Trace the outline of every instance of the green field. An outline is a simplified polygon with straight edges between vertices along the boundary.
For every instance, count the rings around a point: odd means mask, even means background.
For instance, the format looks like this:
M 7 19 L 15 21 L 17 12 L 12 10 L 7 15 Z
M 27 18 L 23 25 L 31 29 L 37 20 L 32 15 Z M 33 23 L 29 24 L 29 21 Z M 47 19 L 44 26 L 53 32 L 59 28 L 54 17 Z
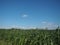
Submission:
M 49 30 L 35 29 L 26 30 L 20 29 L 0 29 L 0 45 L 60 45 L 60 30 L 56 29 L 57 30 Z

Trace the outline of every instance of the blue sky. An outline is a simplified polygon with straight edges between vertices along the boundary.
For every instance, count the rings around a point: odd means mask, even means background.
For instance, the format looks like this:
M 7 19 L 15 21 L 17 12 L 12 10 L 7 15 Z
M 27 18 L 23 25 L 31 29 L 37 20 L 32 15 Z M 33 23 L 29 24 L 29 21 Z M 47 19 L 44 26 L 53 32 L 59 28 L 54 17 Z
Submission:
M 58 0 L 0 0 L 0 28 L 5 28 L 12 27 L 16 27 L 21 28 L 19 27 L 23 28 L 21 27 L 26 28 L 32 28 L 33 26 L 33 28 L 37 27 L 42 28 L 48 27 L 49 28 L 56 28 L 58 24 L 59 26 L 60 24 L 60 19 L 59 21 L 60 17 L 60 1 Z

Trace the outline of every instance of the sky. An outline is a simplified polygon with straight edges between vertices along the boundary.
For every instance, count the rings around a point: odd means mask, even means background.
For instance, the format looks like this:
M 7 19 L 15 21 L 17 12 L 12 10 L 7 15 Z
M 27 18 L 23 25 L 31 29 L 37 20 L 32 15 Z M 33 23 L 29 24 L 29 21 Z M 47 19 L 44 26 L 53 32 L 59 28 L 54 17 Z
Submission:
M 0 0 L 0 28 L 46 28 L 46 27 L 50 29 L 56 28 L 59 24 L 60 27 L 60 0 Z

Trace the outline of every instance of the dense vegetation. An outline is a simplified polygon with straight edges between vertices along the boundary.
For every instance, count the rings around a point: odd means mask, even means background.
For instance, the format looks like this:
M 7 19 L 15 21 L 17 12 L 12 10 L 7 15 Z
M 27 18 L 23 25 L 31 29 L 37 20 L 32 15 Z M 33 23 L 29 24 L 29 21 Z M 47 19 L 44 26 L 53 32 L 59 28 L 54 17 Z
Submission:
M 60 45 L 60 30 L 59 29 L 53 30 L 48 30 L 34 29 L 27 30 L 17 29 L 0 29 L 0 45 Z

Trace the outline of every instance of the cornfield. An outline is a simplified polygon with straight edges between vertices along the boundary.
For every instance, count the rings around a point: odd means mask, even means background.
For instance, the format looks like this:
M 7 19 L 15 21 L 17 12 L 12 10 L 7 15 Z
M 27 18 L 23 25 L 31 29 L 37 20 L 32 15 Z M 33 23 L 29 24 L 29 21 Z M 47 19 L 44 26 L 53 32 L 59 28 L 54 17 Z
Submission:
M 49 30 L 35 29 L 30 29 L 26 30 L 20 29 L 0 29 L 0 45 L 60 45 L 60 29 L 58 30 L 59 29 L 53 30 Z

